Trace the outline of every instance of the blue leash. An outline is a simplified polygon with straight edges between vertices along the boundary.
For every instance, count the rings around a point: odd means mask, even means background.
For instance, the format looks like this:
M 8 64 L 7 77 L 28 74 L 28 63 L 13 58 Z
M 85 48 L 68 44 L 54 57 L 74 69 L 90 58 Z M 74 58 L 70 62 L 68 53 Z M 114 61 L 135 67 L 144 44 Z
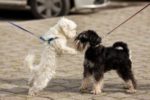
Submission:
M 11 24 L 11 25 L 16 27 L 24 31 L 37 38 L 38 39 L 42 40 L 43 43 L 45 40 L 39 36 L 36 35 L 32 32 L 16 24 L 10 21 L 7 21 L 7 23 Z M 1 17 L 0 17 L 0 19 L 5 19 Z
M 7 22 L 10 24 L 24 31 L 37 38 L 43 41 L 43 42 L 47 41 L 49 45 L 50 43 L 50 42 L 58 38 L 58 37 L 47 39 L 49 40 L 46 40 L 41 37 L 39 37 L 32 32 L 16 24 L 12 22 Z
M 16 27 L 24 31 L 37 38 L 38 39 L 42 40 L 42 42 L 43 42 L 47 41 L 48 43 L 49 45 L 50 43 L 50 42 L 56 39 L 58 39 L 58 37 L 51 38 L 47 40 L 46 40 L 40 36 L 40 37 L 36 35 L 32 32 L 16 24 L 12 22 L 8 21 L 7 23 L 11 24 L 11 25 Z M 0 17 L 2 20 L 3 18 Z
M 37 38 L 43 41 L 43 42 L 46 41 L 42 38 L 36 35 L 32 32 L 16 24 L 12 22 L 7 22 L 10 24 L 24 31 Z

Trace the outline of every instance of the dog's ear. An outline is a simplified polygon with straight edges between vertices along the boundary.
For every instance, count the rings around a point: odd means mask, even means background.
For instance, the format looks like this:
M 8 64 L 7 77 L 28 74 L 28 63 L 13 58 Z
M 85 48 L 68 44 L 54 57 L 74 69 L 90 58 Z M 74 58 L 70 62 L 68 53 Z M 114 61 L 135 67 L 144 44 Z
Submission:
M 67 36 L 68 39 L 70 34 L 69 32 L 70 30 L 69 29 L 68 22 L 66 18 L 62 17 L 58 22 L 59 23 L 57 23 L 61 31 L 61 34 L 65 34 L 63 35 Z
M 63 17 L 61 18 L 60 19 L 57 24 L 58 24 L 60 28 L 66 28 L 67 27 L 66 23 L 66 19 Z
M 76 28 L 77 26 L 75 22 L 66 18 L 62 17 L 58 22 L 58 25 L 60 29 L 61 29 L 63 34 L 69 38 L 71 38 L 75 36 L 76 34 Z
M 91 46 L 95 46 L 101 43 L 101 39 L 102 41 L 101 36 L 100 38 L 96 32 L 92 30 L 88 30 L 87 33 L 88 39 L 89 37 L 89 42 Z
M 101 38 L 99 37 L 97 38 L 92 38 L 90 42 L 91 47 L 92 46 L 95 46 L 101 43 Z
M 88 42 L 88 37 L 86 33 L 86 31 L 82 32 L 75 38 L 75 41 L 80 40 L 81 44 L 82 43 Z

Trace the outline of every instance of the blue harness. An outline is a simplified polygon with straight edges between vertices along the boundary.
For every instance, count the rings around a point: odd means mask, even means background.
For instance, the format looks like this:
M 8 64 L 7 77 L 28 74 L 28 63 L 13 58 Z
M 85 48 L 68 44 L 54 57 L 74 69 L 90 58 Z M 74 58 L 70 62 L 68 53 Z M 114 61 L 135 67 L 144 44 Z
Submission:
M 49 45 L 51 42 L 52 41 L 56 39 L 58 39 L 58 37 L 51 38 L 47 40 L 46 40 L 42 37 L 39 38 L 43 41 L 47 41 Z

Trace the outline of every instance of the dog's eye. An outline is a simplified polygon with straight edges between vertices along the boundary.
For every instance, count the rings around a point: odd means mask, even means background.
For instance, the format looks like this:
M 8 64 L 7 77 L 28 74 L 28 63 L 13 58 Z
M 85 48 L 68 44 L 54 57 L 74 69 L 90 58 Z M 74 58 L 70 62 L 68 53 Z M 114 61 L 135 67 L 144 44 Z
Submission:
M 83 38 L 87 38 L 87 36 L 85 35 L 83 35 Z

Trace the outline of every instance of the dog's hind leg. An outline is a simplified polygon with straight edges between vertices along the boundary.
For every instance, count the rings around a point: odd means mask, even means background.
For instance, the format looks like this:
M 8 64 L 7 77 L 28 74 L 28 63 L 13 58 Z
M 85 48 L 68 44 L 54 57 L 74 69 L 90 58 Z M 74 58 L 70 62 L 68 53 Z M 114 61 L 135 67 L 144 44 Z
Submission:
M 126 80 L 127 87 L 128 85 L 128 90 L 125 92 L 131 93 L 135 93 L 136 91 L 136 89 L 135 88 L 132 80 L 128 80 L 127 82 Z
M 127 85 L 128 90 L 125 92 L 131 93 L 135 93 L 136 91 L 136 83 L 132 70 L 130 68 L 122 67 L 124 69 L 120 70 L 117 71 L 119 76 L 124 80 Z
M 28 85 L 31 86 L 33 85 L 34 80 L 34 76 L 31 76 L 28 81 Z
M 50 79 L 49 78 L 39 77 L 38 79 L 34 79 L 33 85 L 32 86 L 29 90 L 28 94 L 32 96 L 36 95 L 39 91 L 43 90 L 47 85 Z

